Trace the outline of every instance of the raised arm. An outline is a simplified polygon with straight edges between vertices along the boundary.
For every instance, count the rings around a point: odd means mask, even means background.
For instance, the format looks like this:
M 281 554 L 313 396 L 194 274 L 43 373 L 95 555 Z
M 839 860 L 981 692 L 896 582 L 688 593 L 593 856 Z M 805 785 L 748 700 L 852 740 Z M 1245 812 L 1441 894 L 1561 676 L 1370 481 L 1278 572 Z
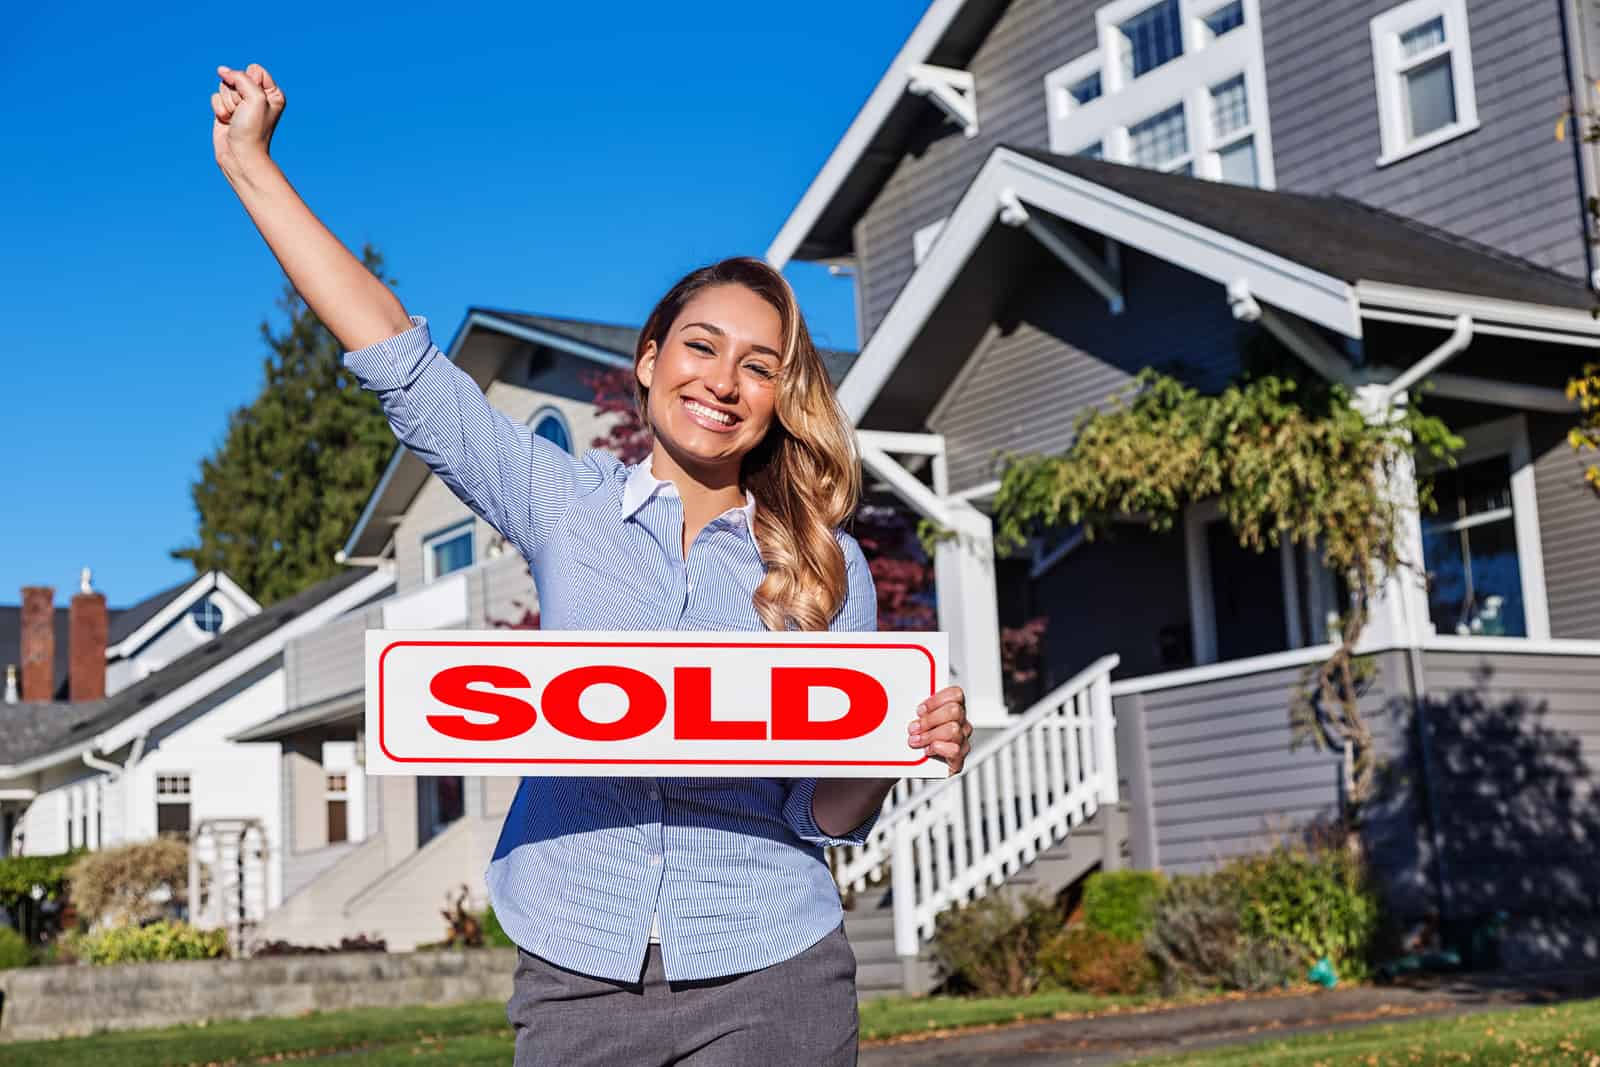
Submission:
M 310 210 L 269 155 L 270 142 L 287 99 L 263 66 L 252 64 L 244 71 L 218 67 L 221 82 L 211 101 L 214 114 L 213 140 L 217 163 L 297 292 L 346 349 L 362 349 L 408 330 L 412 326 L 404 308 L 390 288 L 365 268 Z

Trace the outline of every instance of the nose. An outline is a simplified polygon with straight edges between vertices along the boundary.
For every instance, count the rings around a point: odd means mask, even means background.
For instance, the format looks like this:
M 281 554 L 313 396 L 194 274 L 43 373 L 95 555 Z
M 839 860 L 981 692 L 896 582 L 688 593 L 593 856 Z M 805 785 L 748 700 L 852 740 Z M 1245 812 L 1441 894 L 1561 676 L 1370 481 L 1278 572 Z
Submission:
M 733 360 L 725 359 L 717 359 L 706 369 L 704 380 L 707 387 L 718 400 L 730 403 L 738 399 L 738 388 L 737 369 Z

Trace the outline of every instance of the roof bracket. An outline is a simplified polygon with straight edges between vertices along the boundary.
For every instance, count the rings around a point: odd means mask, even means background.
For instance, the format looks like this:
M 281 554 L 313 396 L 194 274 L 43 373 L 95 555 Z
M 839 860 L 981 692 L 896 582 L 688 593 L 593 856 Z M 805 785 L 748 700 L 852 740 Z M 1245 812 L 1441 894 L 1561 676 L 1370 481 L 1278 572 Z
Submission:
M 1065 225 L 1048 215 L 1030 213 L 1012 188 L 1008 187 L 999 192 L 999 221 L 1004 225 L 1024 228 L 1060 261 L 1105 299 L 1112 315 L 1120 315 L 1126 307 L 1121 285 L 1120 258 L 1115 242 L 1108 242 L 1107 256 L 1100 256 L 1070 232 Z
M 909 66 L 907 88 L 912 95 L 929 97 L 947 116 L 963 128 L 964 135 L 969 139 L 976 136 L 979 128 L 976 101 L 976 87 L 974 75 L 967 71 L 918 63 Z
M 1352 386 L 1358 384 L 1355 373 L 1346 358 L 1317 332 L 1301 319 L 1283 314 L 1271 307 L 1264 307 L 1254 298 L 1247 279 L 1240 277 L 1227 285 L 1227 297 L 1233 316 L 1241 322 L 1258 323 L 1293 354 L 1328 380 Z

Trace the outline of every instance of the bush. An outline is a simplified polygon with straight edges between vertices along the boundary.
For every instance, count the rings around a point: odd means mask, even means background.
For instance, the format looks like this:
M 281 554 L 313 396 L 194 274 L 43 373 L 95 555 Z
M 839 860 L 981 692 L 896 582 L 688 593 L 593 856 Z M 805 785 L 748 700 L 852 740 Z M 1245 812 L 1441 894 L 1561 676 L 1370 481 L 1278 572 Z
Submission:
M 339 952 L 387 952 L 386 939 L 368 937 L 365 933 L 352 937 L 342 937 L 337 946 L 325 946 L 303 945 L 284 940 L 276 940 L 257 943 L 250 952 L 252 958 L 315 955 L 320 955 Z
M 1039 983 L 1038 953 L 1044 943 L 1061 929 L 1062 916 L 1055 903 L 1036 897 L 1023 897 L 1020 913 L 1007 894 L 996 891 L 968 905 L 947 912 L 938 918 L 933 944 L 933 957 L 943 968 L 955 992 L 973 992 L 983 996 L 1021 996 L 1032 992 Z
M 509 948 L 516 947 L 515 943 L 502 927 L 492 906 L 486 909 L 482 922 L 483 943 L 487 946 Z
M 1097 872 L 1087 879 L 1082 900 L 1083 922 L 1088 929 L 1126 943 L 1142 944 L 1154 921 L 1156 906 L 1166 886 L 1166 877 L 1159 872 L 1126 870 L 1114 872 Z
M 0 925 L 0 971 L 26 966 L 30 961 L 30 949 L 24 937 L 17 931 L 8 926 Z
M 83 853 L 75 851 L 66 854 L 46 856 L 19 856 L 0 859 L 0 906 L 10 914 L 26 942 L 47 941 L 55 935 L 68 915 L 64 902 L 67 892 L 67 869 Z
M 1225 868 L 1238 883 L 1244 899 L 1243 926 L 1249 935 L 1284 945 L 1305 968 L 1326 956 L 1340 976 L 1360 980 L 1369 974 L 1369 962 L 1380 924 L 1380 903 L 1362 862 L 1354 853 L 1336 844 L 1305 846 L 1287 845 L 1258 856 L 1237 859 Z
M 167 961 L 224 958 L 228 956 L 228 936 L 225 930 L 201 930 L 186 923 L 163 921 L 140 927 L 134 926 L 113 927 L 82 937 L 75 946 L 81 958 L 92 964 L 103 965 L 137 962 Z
M 187 842 L 173 837 L 160 838 L 82 855 L 72 865 L 67 874 L 72 890 L 72 900 L 80 915 L 93 924 L 136 923 L 168 917 L 170 911 L 187 898 L 189 857 Z
M 1142 941 L 1129 941 L 1081 923 L 1062 931 L 1047 942 L 1039 953 L 1038 964 L 1043 983 L 1100 995 L 1128 995 L 1142 993 L 1153 987 L 1159 977 L 1155 964 L 1150 958 Z
M 1146 948 L 1158 967 L 1166 991 L 1194 987 L 1253 991 L 1286 986 L 1300 976 L 1296 959 L 1283 947 L 1249 934 L 1242 919 L 1244 898 L 1225 868 L 1215 873 L 1174 879 L 1158 903 L 1154 922 L 1146 940 Z

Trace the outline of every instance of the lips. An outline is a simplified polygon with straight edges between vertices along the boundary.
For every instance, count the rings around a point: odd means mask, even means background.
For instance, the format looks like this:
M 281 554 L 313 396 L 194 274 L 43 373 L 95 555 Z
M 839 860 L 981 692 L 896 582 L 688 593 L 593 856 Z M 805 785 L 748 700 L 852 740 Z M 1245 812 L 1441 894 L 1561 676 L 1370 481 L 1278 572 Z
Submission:
M 714 432 L 724 433 L 732 432 L 742 420 L 737 416 L 689 398 L 684 398 L 683 403 L 684 409 L 690 419 L 698 425 Z

